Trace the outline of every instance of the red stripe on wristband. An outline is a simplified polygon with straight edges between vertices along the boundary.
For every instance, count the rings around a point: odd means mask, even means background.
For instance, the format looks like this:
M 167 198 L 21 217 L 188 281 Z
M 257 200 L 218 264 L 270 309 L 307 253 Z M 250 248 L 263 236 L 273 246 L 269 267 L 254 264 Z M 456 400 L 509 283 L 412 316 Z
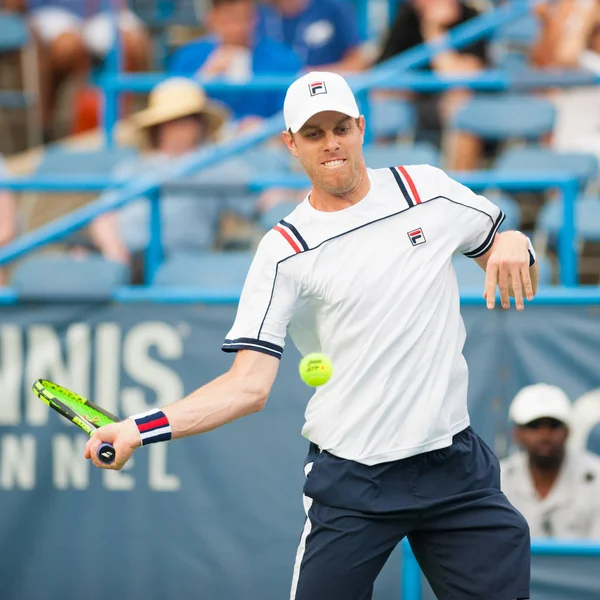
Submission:
M 145 423 L 139 423 L 138 428 L 140 432 L 144 432 L 150 430 L 155 429 L 159 427 L 168 426 L 169 424 L 167 417 L 163 416 L 164 417 L 156 419 Z

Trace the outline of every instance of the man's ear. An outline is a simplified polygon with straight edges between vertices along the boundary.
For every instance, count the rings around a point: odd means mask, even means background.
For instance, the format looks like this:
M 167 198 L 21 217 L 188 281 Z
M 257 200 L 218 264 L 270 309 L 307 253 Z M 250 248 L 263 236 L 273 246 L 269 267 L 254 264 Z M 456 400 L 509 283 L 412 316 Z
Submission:
M 298 153 L 295 142 L 293 134 L 288 131 L 284 131 L 282 134 L 283 141 L 294 158 L 299 158 Z
M 361 134 L 361 142 L 364 144 L 365 131 L 366 127 L 366 123 L 365 119 L 363 115 L 360 115 L 358 119 L 356 121 L 358 127 Z

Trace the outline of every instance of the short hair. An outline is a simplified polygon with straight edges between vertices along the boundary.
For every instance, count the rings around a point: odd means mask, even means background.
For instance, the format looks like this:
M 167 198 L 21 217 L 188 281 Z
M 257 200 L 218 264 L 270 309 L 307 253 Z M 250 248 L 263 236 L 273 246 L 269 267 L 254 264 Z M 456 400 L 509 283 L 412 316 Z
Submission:
M 214 8 L 218 8 L 225 5 L 232 4 L 240 2 L 247 2 L 249 1 L 253 3 L 256 1 L 254 0 L 211 0 L 211 6 L 214 10 Z

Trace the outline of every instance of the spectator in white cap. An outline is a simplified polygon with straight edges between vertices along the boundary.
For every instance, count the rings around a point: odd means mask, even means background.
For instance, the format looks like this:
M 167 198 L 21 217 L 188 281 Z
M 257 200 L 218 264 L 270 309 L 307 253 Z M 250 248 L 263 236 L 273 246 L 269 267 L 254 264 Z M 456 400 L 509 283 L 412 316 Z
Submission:
M 563 390 L 558 387 L 541 383 L 525 387 L 515 396 L 509 411 L 509 417 L 515 425 L 514 437 L 521 450 L 501 462 L 502 490 L 512 503 L 528 521 L 532 537 L 549 537 L 565 539 L 600 539 L 600 458 L 588 452 L 576 453 L 569 452 L 567 444 L 571 419 L 571 402 Z

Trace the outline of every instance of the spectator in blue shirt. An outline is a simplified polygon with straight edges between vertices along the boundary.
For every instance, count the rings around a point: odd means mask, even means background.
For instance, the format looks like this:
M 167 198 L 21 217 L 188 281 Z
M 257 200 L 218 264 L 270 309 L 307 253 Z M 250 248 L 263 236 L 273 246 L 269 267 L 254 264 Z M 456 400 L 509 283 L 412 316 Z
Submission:
M 260 10 L 259 32 L 292 48 L 300 58 L 305 66 L 313 70 L 342 71 L 355 71 L 367 67 L 360 48 L 361 42 L 357 25 L 357 19 L 348 0 L 271 0 Z
M 207 23 L 212 34 L 182 46 L 172 57 L 169 70 L 172 75 L 198 76 L 202 78 L 222 77 L 235 81 L 246 81 L 254 75 L 295 75 L 301 69 L 301 62 L 292 50 L 281 43 L 257 34 L 257 8 L 254 0 L 212 0 Z M 254 123 L 257 119 L 268 118 L 282 110 L 285 90 L 280 92 L 266 91 L 233 91 L 214 93 L 210 96 L 228 105 L 236 121 Z

